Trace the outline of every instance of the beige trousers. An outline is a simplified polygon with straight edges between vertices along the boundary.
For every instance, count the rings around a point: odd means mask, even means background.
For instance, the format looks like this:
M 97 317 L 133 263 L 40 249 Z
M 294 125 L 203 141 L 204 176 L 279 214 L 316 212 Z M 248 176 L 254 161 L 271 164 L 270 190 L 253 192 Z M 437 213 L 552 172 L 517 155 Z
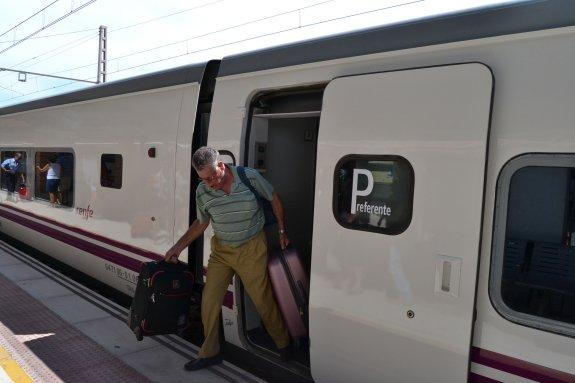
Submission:
M 263 229 L 258 235 L 238 247 L 227 246 L 220 243 L 216 237 L 212 237 L 211 244 L 212 253 L 209 260 L 206 281 L 203 291 L 201 312 L 204 329 L 205 339 L 198 356 L 204 358 L 210 357 L 219 353 L 219 321 L 223 299 L 234 274 L 238 275 L 243 285 L 256 307 L 268 332 L 275 342 L 278 348 L 283 348 L 289 346 L 290 338 L 279 311 L 273 295 L 267 269 L 267 244 Z

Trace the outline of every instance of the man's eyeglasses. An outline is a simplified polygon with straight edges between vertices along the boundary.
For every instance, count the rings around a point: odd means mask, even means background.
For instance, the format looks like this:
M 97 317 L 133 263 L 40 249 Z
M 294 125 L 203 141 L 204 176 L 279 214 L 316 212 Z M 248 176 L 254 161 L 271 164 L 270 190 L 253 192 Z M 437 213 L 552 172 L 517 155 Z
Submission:
M 211 176 L 203 178 L 201 177 L 197 177 L 202 181 L 207 182 L 211 182 L 218 179 L 218 173 L 219 172 L 215 171 L 214 172 Z

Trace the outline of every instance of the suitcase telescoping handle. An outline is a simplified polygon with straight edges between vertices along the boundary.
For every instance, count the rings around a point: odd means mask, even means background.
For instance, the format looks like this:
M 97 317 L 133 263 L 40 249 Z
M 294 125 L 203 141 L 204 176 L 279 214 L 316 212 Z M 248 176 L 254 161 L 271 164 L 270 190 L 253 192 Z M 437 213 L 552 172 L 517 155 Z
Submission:
M 163 258 L 160 260 L 155 261 L 159 264 L 165 263 L 166 264 L 174 264 L 172 265 L 180 264 L 184 264 L 183 262 L 178 259 L 177 262 L 173 263 L 175 262 L 168 262 Z
M 290 267 L 286 260 L 285 251 L 292 246 L 288 245 L 285 250 L 281 249 L 281 253 L 279 257 L 283 267 L 286 270 L 286 274 L 288 278 L 290 283 L 290 287 L 295 298 L 301 317 L 302 315 L 307 322 L 306 308 L 307 304 L 307 295 L 304 287 L 301 281 L 296 281 L 293 275 Z

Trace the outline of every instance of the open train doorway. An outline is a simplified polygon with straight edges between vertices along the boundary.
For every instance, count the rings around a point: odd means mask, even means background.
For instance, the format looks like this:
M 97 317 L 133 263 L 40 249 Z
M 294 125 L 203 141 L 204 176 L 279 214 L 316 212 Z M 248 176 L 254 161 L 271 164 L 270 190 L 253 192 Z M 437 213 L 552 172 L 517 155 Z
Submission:
M 306 274 L 310 274 L 314 208 L 315 180 L 318 132 L 323 91 L 323 85 L 262 94 L 256 97 L 250 109 L 250 117 L 246 139 L 246 165 L 255 169 L 274 186 L 274 190 L 279 194 L 284 206 L 286 231 L 292 246 L 298 253 L 303 263 Z M 241 315 L 245 339 L 255 352 L 271 355 L 277 351 L 273 341 L 269 336 L 255 307 L 245 290 L 241 288 Z M 291 364 L 296 368 L 309 368 L 309 338 L 299 339 L 293 345 L 293 360 Z M 279 248 L 279 238 L 277 224 L 266 228 L 269 252 Z

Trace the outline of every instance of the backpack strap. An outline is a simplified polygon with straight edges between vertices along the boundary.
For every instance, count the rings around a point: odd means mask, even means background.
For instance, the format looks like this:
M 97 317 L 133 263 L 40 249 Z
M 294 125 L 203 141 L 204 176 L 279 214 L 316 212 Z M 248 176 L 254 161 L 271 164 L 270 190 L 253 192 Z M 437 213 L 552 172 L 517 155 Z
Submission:
M 258 201 L 259 203 L 262 198 L 261 196 L 253 186 L 246 175 L 245 171 L 245 167 L 239 166 L 236 169 L 239 177 L 242 183 L 247 186 L 254 195 Z
M 264 225 L 267 226 L 277 223 L 277 219 L 273 212 L 273 208 L 270 202 L 261 195 L 253 186 L 246 175 L 244 167 L 239 166 L 235 168 L 242 183 L 248 187 L 255 197 L 258 204 L 262 210 L 264 215 L 265 223 Z

